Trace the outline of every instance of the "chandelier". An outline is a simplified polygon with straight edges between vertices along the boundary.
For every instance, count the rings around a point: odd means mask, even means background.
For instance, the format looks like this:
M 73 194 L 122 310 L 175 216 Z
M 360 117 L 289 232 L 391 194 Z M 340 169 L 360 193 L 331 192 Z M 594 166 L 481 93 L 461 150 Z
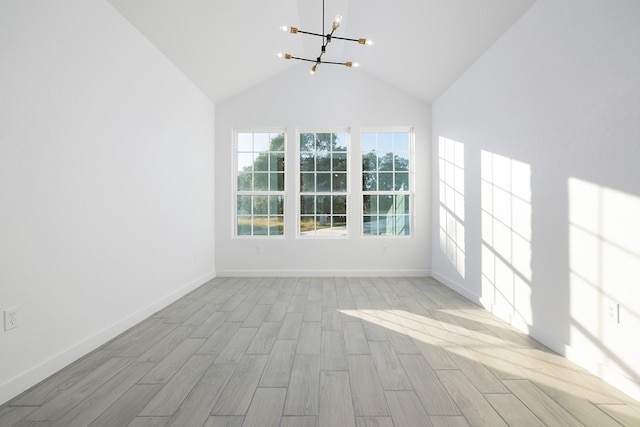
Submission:
M 373 42 L 364 38 L 357 38 L 359 39 L 334 36 L 334 32 L 338 29 L 342 21 L 342 17 L 337 14 L 331 26 L 331 31 L 325 35 L 317 33 L 304 31 L 292 26 L 290 27 L 285 25 L 280 27 L 283 31 L 292 33 L 293 34 L 303 34 L 321 37 L 323 40 L 319 56 L 317 58 L 313 59 L 298 57 L 292 55 L 288 53 L 277 53 L 278 57 L 288 60 L 292 59 L 310 62 L 314 63 L 310 71 L 311 75 L 315 73 L 318 65 L 323 64 L 330 64 L 343 65 L 350 68 L 359 66 L 357 62 L 353 62 L 349 61 L 345 62 L 338 62 L 321 60 L 323 56 L 326 52 L 327 46 L 334 40 L 352 41 L 364 45 L 373 45 Z M 322 31 L 324 31 L 325 25 L 325 4 L 323 0 L 322 5 Z

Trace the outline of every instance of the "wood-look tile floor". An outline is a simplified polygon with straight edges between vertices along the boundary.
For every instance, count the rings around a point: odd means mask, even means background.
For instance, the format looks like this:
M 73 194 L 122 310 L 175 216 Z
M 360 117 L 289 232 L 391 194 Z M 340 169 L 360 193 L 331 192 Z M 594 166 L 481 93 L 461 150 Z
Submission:
M 0 426 L 282 426 L 379 427 L 456 426 L 640 426 L 640 404 L 429 278 L 216 278 L 90 354 L 0 407 Z

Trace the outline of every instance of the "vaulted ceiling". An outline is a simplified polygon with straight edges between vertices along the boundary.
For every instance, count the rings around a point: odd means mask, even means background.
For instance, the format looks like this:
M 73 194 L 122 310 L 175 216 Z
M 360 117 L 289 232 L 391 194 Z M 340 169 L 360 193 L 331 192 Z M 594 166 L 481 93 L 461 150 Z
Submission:
M 208 96 L 218 103 L 299 63 L 278 58 L 276 52 L 287 52 L 299 57 L 317 58 L 323 40 L 318 37 L 288 34 L 278 29 L 282 25 L 291 25 L 310 32 L 326 34 L 336 14 L 342 15 L 344 21 L 334 35 L 352 38 L 364 37 L 375 41 L 375 46 L 362 46 L 354 42 L 333 41 L 322 59 L 336 62 L 353 61 L 362 65 L 357 69 L 344 68 L 345 73 L 369 73 L 429 103 L 447 88 L 521 16 L 525 13 L 535 0 L 325 0 L 325 14 L 326 28 L 322 28 L 323 0 L 107 0 Z M 337 67 L 322 64 L 317 71 L 322 73 L 322 67 Z

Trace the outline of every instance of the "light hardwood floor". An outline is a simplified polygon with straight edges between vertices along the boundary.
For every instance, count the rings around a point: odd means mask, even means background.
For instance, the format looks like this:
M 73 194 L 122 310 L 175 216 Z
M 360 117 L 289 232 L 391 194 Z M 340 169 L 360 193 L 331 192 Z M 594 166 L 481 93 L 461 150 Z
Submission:
M 399 427 L 436 426 L 640 426 L 640 404 L 481 309 L 430 278 L 216 278 L 90 354 L 0 407 L 0 426 L 261 426 Z

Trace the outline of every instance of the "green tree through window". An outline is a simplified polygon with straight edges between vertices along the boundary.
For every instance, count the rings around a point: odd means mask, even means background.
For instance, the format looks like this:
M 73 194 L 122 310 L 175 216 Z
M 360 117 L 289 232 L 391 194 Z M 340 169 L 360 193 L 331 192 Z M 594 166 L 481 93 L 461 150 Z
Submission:
M 383 235 L 409 235 L 411 231 L 411 212 L 410 208 L 411 196 L 410 174 L 411 132 L 365 132 L 361 133 L 362 149 L 362 213 L 362 235 L 378 236 Z
M 237 132 L 236 137 L 237 184 L 236 201 L 236 235 L 241 236 L 275 236 L 284 234 L 284 201 L 285 179 L 285 137 L 284 132 Z
M 348 174 L 347 159 L 348 149 L 346 132 L 304 132 L 299 135 L 300 203 L 299 230 L 300 236 L 343 236 L 347 234 L 347 190 Z

